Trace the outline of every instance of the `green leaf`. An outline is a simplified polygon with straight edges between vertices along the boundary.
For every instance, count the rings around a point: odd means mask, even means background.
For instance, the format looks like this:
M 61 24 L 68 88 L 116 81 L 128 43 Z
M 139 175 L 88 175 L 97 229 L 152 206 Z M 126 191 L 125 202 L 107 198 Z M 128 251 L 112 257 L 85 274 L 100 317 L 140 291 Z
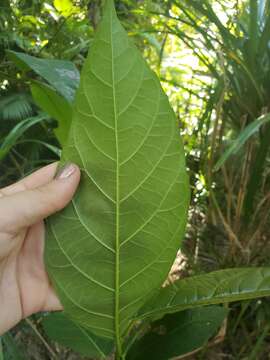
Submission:
M 270 268 L 244 268 L 242 269 L 231 269 L 218 271 L 203 275 L 196 276 L 177 281 L 174 284 L 160 290 L 151 301 L 142 308 L 138 316 L 139 319 L 150 318 L 159 318 L 168 313 L 172 313 L 200 306 L 232 302 L 263 297 L 270 296 Z
M 0 360 L 4 360 L 4 358 L 3 345 L 2 338 L 0 338 L 0 339 Z
M 249 57 L 249 62 L 252 70 L 256 72 L 256 59 L 258 47 L 259 37 L 259 19 L 258 17 L 259 13 L 258 4 L 258 0 L 249 0 L 250 10 L 249 31 L 249 36 L 250 38 L 248 43 Z
M 259 40 L 258 54 L 262 54 L 266 52 L 267 52 L 268 48 L 269 39 L 270 35 L 270 19 L 269 15 L 266 15 L 265 24 L 264 29 L 261 36 Z M 268 12 L 267 14 L 269 14 Z M 263 15 L 262 16 L 263 18 Z
M 58 127 L 55 131 L 56 136 L 61 144 L 64 145 L 67 140 L 68 135 L 70 128 L 72 116 L 72 108 L 70 104 L 64 97 L 59 95 L 54 89 L 47 85 L 42 83 L 36 82 L 31 83 L 31 92 L 34 99 L 36 103 L 42 110 L 46 112 L 51 116 L 58 121 Z
M 88 331 L 84 329 L 67 318 L 61 313 L 52 313 L 45 317 L 42 322 L 43 327 L 48 336 L 53 340 L 59 343 L 80 353 L 85 356 L 102 358 L 106 358 L 113 350 L 113 342 L 102 339 L 92 334 Z
M 43 121 L 48 119 L 47 115 L 43 113 L 41 113 L 36 116 L 28 118 L 22 121 L 15 126 L 5 138 L 0 147 L 0 160 L 2 160 L 8 153 L 13 146 L 16 145 L 18 139 L 31 127 Z
M 54 0 L 53 3 L 55 7 L 64 17 L 68 17 L 77 12 L 78 12 L 79 8 L 77 9 L 73 4 L 71 0 Z
M 45 142 L 40 140 L 30 139 L 25 139 L 27 140 L 22 140 L 15 143 L 18 144 L 22 144 L 29 143 L 41 145 L 48 149 L 49 150 L 53 153 L 58 157 L 60 158 L 61 156 L 61 150 L 60 148 Z
M 15 93 L 17 94 L 12 94 L 5 96 L 1 96 L 0 103 L 0 119 L 3 120 L 14 120 L 19 121 L 26 118 L 27 117 L 31 116 L 33 113 L 33 105 L 30 97 L 29 94 L 23 93 Z
M 2 341 L 5 346 L 5 360 L 26 360 L 27 358 L 25 353 L 22 348 L 15 340 L 12 335 L 9 332 L 2 336 Z
M 211 337 L 215 335 L 222 324 L 228 312 L 224 307 L 214 306 L 188 310 L 171 315 L 167 315 L 161 320 L 153 323 L 151 327 L 151 331 L 148 333 L 133 346 L 127 356 L 127 360 L 147 360 L 151 359 L 160 360 L 167 360 L 172 358 L 181 356 L 196 350 L 202 347 L 208 342 Z
M 63 305 L 65 314 L 79 325 L 101 337 L 116 338 L 117 352 L 121 353 L 121 339 L 134 315 L 166 278 L 176 255 L 185 229 L 189 199 L 189 188 L 185 165 L 185 156 L 175 116 L 156 76 L 150 69 L 128 37 L 116 16 L 113 2 L 109 0 L 101 23 L 91 46 L 91 50 L 84 66 L 79 90 L 76 98 L 74 115 L 69 140 L 63 151 L 62 162 L 71 161 L 79 164 L 82 171 L 81 184 L 70 206 L 49 220 L 46 247 L 46 262 L 48 271 Z
M 69 102 L 73 102 L 75 93 L 78 87 L 80 79 L 79 73 L 77 69 L 73 63 L 69 61 L 58 60 L 44 59 L 37 58 L 26 54 L 13 51 L 7 51 L 7 54 L 10 60 L 11 60 L 23 71 L 29 71 L 31 70 L 44 79 L 52 86 L 58 91 L 58 93 L 65 97 Z
M 219 170 L 223 165 L 232 155 L 237 153 L 253 135 L 257 133 L 262 126 L 270 121 L 270 114 L 267 114 L 262 116 L 249 124 L 240 134 L 238 138 L 232 142 L 232 144 L 225 152 L 221 157 L 216 164 L 214 168 L 215 171 Z
M 252 350 L 251 354 L 249 354 L 248 360 L 256 360 L 262 358 L 263 355 L 261 354 L 264 350 L 266 338 L 268 337 L 270 329 L 270 325 L 268 324 L 265 326 L 264 327 L 262 332 L 256 340 L 256 342 L 253 346 L 253 350 Z
M 251 171 L 250 177 L 248 182 L 246 194 L 244 202 L 244 219 L 246 224 L 249 224 L 252 216 L 253 216 L 255 204 L 256 196 L 261 190 L 261 184 L 264 176 L 265 170 L 265 162 L 266 164 L 268 153 L 269 155 L 270 144 L 269 140 L 270 136 L 270 124 L 268 123 L 260 137 L 260 143 L 256 155 L 253 160 L 250 169 L 251 167 L 250 173 Z

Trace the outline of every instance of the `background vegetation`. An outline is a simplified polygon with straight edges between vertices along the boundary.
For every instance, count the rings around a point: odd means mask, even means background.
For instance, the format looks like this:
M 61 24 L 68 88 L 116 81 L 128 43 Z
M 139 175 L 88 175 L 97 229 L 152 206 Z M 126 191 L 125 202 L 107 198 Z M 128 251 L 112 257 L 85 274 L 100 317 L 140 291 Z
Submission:
M 183 276 L 236 266 L 269 265 L 270 248 L 269 235 L 270 179 L 269 175 L 270 117 L 270 0 L 116 0 L 119 16 L 149 63 L 158 75 L 168 95 L 177 115 L 186 150 L 192 190 L 189 226 L 184 244 L 172 272 L 171 277 Z M 8 184 L 24 176 L 35 169 L 59 158 L 61 147 L 53 131 L 57 128 L 57 115 L 43 112 L 29 89 L 34 80 L 46 82 L 53 85 L 46 76 L 50 71 L 50 60 L 55 59 L 71 62 L 80 70 L 87 52 L 101 13 L 101 0 L 46 0 L 2 0 L 0 4 L 0 187 Z M 231 307 L 228 319 L 217 339 L 192 357 L 200 359 L 268 359 L 270 350 L 270 306 L 267 300 L 237 304 Z M 77 355 L 49 341 L 39 325 L 42 314 L 25 321 L 1 339 L 6 359 L 80 359 Z M 20 52 L 47 60 L 44 75 L 30 67 L 18 66 L 8 51 Z

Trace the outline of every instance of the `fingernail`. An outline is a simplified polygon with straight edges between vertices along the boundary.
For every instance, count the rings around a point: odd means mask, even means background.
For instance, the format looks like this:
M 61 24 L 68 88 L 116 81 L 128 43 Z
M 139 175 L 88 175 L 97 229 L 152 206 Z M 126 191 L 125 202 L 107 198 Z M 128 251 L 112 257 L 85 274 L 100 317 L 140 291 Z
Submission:
M 74 174 L 76 170 L 76 166 L 70 162 L 63 167 L 59 169 L 57 173 L 55 178 L 58 179 L 63 180 L 61 179 L 66 179 L 70 177 Z

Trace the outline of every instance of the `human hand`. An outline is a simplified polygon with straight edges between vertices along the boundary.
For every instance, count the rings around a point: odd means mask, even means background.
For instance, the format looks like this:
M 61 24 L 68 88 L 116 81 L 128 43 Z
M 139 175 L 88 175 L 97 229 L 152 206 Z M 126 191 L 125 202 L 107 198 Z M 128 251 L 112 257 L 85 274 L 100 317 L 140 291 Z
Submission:
M 57 168 L 57 162 L 43 168 L 17 183 L 0 190 L 0 336 L 24 318 L 41 311 L 55 311 L 63 309 L 49 281 L 44 265 L 43 257 L 45 236 L 45 229 L 43 219 L 65 207 L 71 200 L 79 183 L 80 175 L 79 167 L 72 164 L 66 166 L 55 176 Z

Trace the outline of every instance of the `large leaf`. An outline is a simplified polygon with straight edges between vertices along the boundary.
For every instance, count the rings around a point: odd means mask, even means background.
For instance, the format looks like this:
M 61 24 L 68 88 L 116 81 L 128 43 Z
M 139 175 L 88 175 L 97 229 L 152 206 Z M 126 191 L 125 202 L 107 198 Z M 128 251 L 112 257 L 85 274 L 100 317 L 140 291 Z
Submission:
M 45 331 L 49 337 L 55 341 L 80 353 L 85 356 L 102 358 L 103 359 L 113 351 L 113 343 L 103 339 L 97 337 L 65 317 L 62 313 L 52 313 L 45 317 L 42 322 Z
M 76 67 L 72 62 L 68 61 L 60 60 L 42 59 L 31 56 L 26 54 L 13 51 L 7 51 L 8 56 L 21 70 L 26 71 L 33 70 L 37 74 L 44 79 L 58 91 L 62 95 L 70 102 L 73 102 L 75 93 L 77 89 L 79 84 L 80 76 L 78 71 Z
M 82 170 L 81 184 L 70 206 L 49 220 L 46 247 L 46 258 L 47 268 L 63 305 L 65 314 L 78 324 L 102 337 L 115 338 L 119 354 L 121 350 L 121 338 L 135 313 L 164 281 L 174 260 L 185 228 L 189 198 L 189 189 L 183 149 L 175 116 L 155 74 L 151 71 L 135 47 L 129 40 L 116 15 L 112 0 L 108 0 L 103 19 L 97 32 L 83 70 L 80 87 L 76 98 L 74 116 L 68 143 L 64 148 L 62 162 L 71 161 L 78 163 Z
M 58 94 L 54 89 L 47 85 L 39 82 L 33 82 L 31 85 L 31 92 L 34 99 L 36 103 L 42 110 L 46 112 L 51 116 L 58 121 L 58 127 L 55 131 L 56 136 L 61 144 L 64 145 L 67 139 L 70 128 L 71 121 L 72 117 L 72 108 L 69 102 L 63 97 Z
M 270 268 L 244 268 L 242 269 L 231 269 L 218 271 L 203 275 L 196 276 L 177 281 L 174 284 L 160 290 L 152 300 L 140 310 L 139 318 L 158 318 L 168 313 L 172 313 L 199 306 L 233 302 L 248 299 L 253 299 L 266 296 L 270 296 Z
M 133 346 L 127 356 L 127 360 L 147 360 L 151 359 L 160 360 L 166 360 L 186 354 L 203 347 L 211 337 L 215 335 L 225 318 L 228 312 L 224 307 L 214 306 L 188 310 L 178 313 L 172 315 L 168 315 L 163 319 L 152 324 L 150 333 L 148 333 Z

